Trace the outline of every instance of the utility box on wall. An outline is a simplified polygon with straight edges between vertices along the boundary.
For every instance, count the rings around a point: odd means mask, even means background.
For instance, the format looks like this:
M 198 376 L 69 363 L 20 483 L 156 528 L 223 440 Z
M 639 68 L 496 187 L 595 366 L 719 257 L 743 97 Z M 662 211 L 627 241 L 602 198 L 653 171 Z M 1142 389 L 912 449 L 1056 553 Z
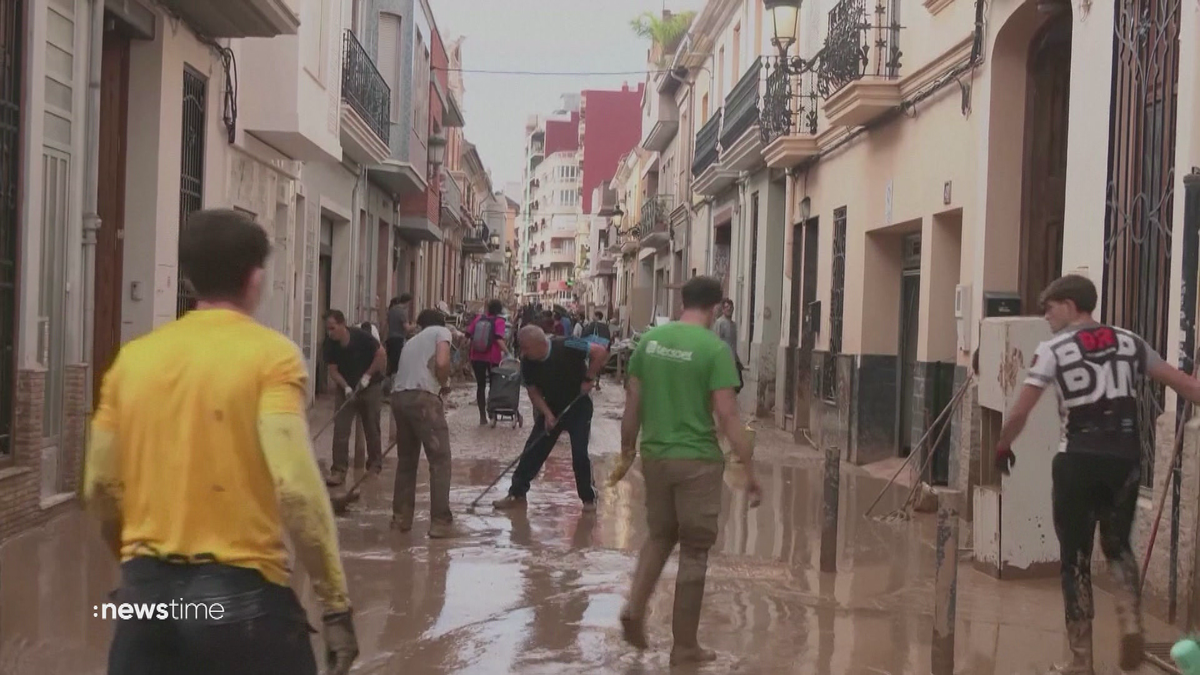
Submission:
M 992 466 L 993 452 L 1000 425 L 1017 399 L 1039 343 L 1051 337 L 1050 327 L 1044 319 L 1032 317 L 984 318 L 980 331 L 978 400 L 983 425 L 981 477 L 973 496 L 973 533 L 976 565 L 996 578 L 1021 578 L 1049 576 L 1059 573 L 1059 549 L 1053 526 L 1051 506 L 1051 463 L 1061 444 L 1061 424 L 1055 391 L 1048 389 L 1033 410 L 1021 435 L 1011 446 L 1018 459 L 1008 477 L 997 475 Z

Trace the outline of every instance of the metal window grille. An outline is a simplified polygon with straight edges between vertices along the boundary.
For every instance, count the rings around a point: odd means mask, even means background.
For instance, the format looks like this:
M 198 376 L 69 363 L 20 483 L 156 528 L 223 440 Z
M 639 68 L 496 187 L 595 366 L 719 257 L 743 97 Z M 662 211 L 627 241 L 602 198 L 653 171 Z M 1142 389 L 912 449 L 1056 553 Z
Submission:
M 184 227 L 190 214 L 201 209 L 203 204 L 207 86 L 207 80 L 194 70 L 186 67 L 183 74 L 180 193 L 180 229 Z M 181 317 L 195 306 L 196 300 L 194 293 L 180 270 L 178 278 L 177 301 L 177 317 Z
M 0 0 L 0 457 L 12 455 L 15 380 L 15 365 L 18 229 L 18 206 L 20 182 L 20 166 L 19 162 L 22 76 L 24 65 L 23 0 Z
M 1170 282 L 1179 63 L 1180 0 L 1120 0 L 1115 7 L 1113 87 L 1111 105 L 1103 283 L 1103 317 L 1106 322 L 1132 330 L 1144 338 L 1153 349 L 1164 355 L 1168 348 Z M 1139 399 L 1143 462 L 1142 483 L 1148 487 L 1152 485 L 1155 448 L 1155 425 L 1164 405 L 1164 388 L 1145 378 Z
M 834 211 L 834 230 L 832 256 L 832 282 L 830 298 L 830 317 L 829 321 L 830 333 L 828 354 L 824 364 L 822 376 L 822 393 L 825 401 L 836 402 L 838 393 L 837 361 L 842 349 L 844 287 L 845 283 L 845 258 L 847 227 L 847 207 L 840 207 Z

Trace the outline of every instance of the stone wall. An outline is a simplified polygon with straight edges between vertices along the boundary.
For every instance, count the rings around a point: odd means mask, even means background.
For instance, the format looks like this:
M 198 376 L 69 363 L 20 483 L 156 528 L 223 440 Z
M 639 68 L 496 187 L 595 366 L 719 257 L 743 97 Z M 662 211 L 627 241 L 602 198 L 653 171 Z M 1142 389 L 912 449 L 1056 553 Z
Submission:
M 964 394 L 963 401 L 951 415 L 951 421 L 949 457 L 949 487 L 962 492 L 964 496 L 963 513 L 969 519 L 973 502 L 972 491 L 978 480 L 981 452 L 980 409 L 977 403 L 977 383 L 972 383 Z M 970 370 L 963 366 L 956 366 L 954 372 L 953 387 L 955 391 L 966 381 Z

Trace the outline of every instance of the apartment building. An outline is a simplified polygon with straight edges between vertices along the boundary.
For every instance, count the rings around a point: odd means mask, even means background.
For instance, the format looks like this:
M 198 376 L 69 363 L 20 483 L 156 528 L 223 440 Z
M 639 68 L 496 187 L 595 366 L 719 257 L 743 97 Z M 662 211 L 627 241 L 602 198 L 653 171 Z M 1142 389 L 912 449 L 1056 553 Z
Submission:
M 685 127 L 694 145 L 682 155 L 690 165 L 691 226 L 684 266 L 721 277 L 738 307 L 740 354 L 749 366 L 742 406 L 860 464 L 917 452 L 924 480 L 957 486 L 982 505 L 1007 492 L 1002 510 L 1042 503 L 1046 489 L 986 475 L 985 448 L 1004 415 L 1004 385 L 1029 364 L 1022 349 L 998 346 L 999 330 L 1031 340 L 1045 324 L 1008 317 L 1039 314 L 1036 297 L 1047 282 L 1069 270 L 1087 274 L 1101 287 L 1100 318 L 1136 331 L 1169 360 L 1190 367 L 1194 348 L 1200 180 L 1188 178 L 1200 164 L 1200 76 L 1182 64 L 1197 63 L 1200 8 L 1189 2 L 1016 0 L 983 3 L 966 0 L 816 0 L 782 5 L 799 13 L 792 23 L 773 21 L 759 0 L 710 0 L 698 15 L 644 102 L 643 151 L 658 154 L 658 192 L 652 167 L 638 186 L 623 167 L 608 231 L 631 215 L 653 235 L 658 214 L 643 201 L 633 209 L 629 188 L 661 194 L 663 165 Z M 1167 465 L 1178 403 L 1170 393 L 1150 386 L 1145 393 L 1144 480 L 1147 495 L 1169 488 L 1179 496 L 1174 544 L 1157 548 L 1150 563 L 1147 591 L 1166 606 L 1197 605 L 1195 536 L 1200 449 L 1189 427 L 1180 474 Z M 618 261 L 617 300 L 629 309 L 628 289 L 649 286 L 656 299 L 663 243 L 625 238 L 636 251 Z M 932 426 L 967 378 L 976 349 L 983 372 L 951 414 L 948 434 Z M 1144 538 L 1150 521 L 1148 502 L 1139 506 L 1136 539 Z M 1001 561 L 993 566 L 998 575 L 1014 573 Z
M 221 0 L 99 3 L 80 0 L 2 0 L 0 26 L 9 49 L 0 79 L 0 91 L 13 113 L 0 128 L 9 138 L 5 216 L 0 216 L 6 278 L 0 287 L 0 339 L 11 350 L 0 366 L 0 539 L 49 517 L 75 493 L 88 416 L 103 374 L 122 344 L 190 310 L 195 301 L 178 269 L 178 234 L 188 215 L 201 208 L 230 207 L 249 214 L 267 230 L 274 248 L 259 320 L 293 338 L 308 358 L 317 393 L 323 382 L 319 354 L 323 309 L 342 308 L 352 319 L 378 321 L 390 295 L 412 291 L 424 302 L 444 296 L 446 285 L 434 288 L 442 234 L 436 211 L 442 197 L 433 167 L 444 163 L 436 140 L 463 123 L 460 105 L 448 92 L 447 57 L 427 2 L 395 0 Z

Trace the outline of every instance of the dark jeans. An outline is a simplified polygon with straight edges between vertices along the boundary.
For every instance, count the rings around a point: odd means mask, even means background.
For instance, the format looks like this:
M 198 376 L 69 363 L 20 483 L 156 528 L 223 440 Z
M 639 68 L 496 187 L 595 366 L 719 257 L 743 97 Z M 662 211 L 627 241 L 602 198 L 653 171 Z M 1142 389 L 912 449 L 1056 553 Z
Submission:
M 380 383 L 376 383 L 360 391 L 349 405 L 345 406 L 334 420 L 332 471 L 346 472 L 349 464 L 349 442 L 353 432 L 353 423 L 356 418 L 361 420 L 367 445 L 367 466 L 372 467 L 381 463 L 381 408 L 383 400 L 382 387 Z M 335 410 L 341 408 L 347 397 L 342 390 L 336 389 L 334 402 Z
M 596 498 L 592 477 L 592 469 L 588 451 L 593 410 L 591 398 L 583 397 L 559 420 L 557 429 L 545 433 L 545 417 L 535 413 L 534 424 L 514 474 L 509 494 L 518 497 L 523 497 L 529 491 L 532 481 L 538 474 L 562 432 L 566 431 L 570 438 L 574 473 L 578 495 L 584 503 L 593 503 Z
M 472 365 L 477 386 L 477 404 L 481 418 L 487 418 L 486 407 L 487 397 L 486 395 L 487 389 L 491 384 L 493 364 L 485 361 L 472 361 Z
M 1070 452 L 1057 454 L 1052 461 L 1052 490 L 1054 527 L 1060 543 L 1061 574 L 1065 613 L 1067 622 L 1090 621 L 1094 616 L 1091 569 L 1094 534 L 1098 523 L 1102 548 L 1118 587 L 1118 610 L 1140 615 L 1138 568 L 1130 543 L 1130 536 L 1139 491 L 1140 465 L 1137 460 L 1103 455 Z
M 385 344 L 385 348 L 388 362 L 386 375 L 393 376 L 397 371 L 401 352 L 406 339 L 402 336 L 394 336 L 386 339 Z
M 108 675 L 316 675 L 317 668 L 309 637 L 310 630 L 303 610 L 291 588 L 270 583 L 254 570 L 218 564 L 179 565 L 148 558 L 135 558 L 121 565 L 121 587 L 110 596 L 113 603 L 167 603 L 167 611 L 181 618 L 134 619 L 118 621 L 109 656 Z M 184 603 L 202 603 L 215 611 L 211 603 L 220 604 L 221 616 L 196 619 L 197 609 L 189 608 L 184 619 Z

